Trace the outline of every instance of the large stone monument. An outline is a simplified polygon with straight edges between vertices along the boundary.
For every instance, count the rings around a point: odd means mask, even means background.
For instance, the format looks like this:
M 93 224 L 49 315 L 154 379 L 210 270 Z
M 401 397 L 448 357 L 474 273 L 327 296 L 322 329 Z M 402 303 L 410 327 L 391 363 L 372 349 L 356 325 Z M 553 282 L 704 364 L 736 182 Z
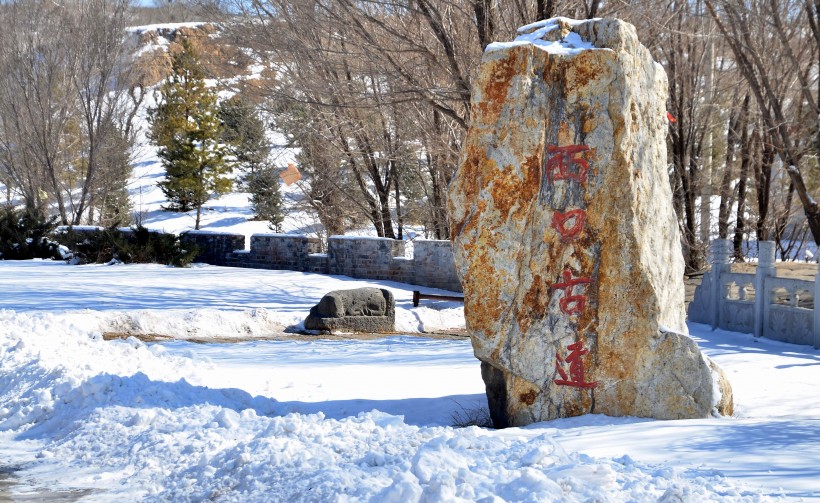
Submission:
M 675 419 L 732 413 L 731 389 L 718 367 L 710 362 L 686 333 L 682 254 L 667 171 L 665 143 L 667 84 L 665 73 L 639 42 L 633 25 L 614 19 L 579 21 L 558 18 L 523 27 L 515 42 L 491 44 L 485 52 L 473 90 L 472 121 L 449 197 L 455 258 L 464 289 L 466 321 L 476 356 L 480 359 L 493 421 L 497 427 L 523 425 L 542 420 L 593 413 Z

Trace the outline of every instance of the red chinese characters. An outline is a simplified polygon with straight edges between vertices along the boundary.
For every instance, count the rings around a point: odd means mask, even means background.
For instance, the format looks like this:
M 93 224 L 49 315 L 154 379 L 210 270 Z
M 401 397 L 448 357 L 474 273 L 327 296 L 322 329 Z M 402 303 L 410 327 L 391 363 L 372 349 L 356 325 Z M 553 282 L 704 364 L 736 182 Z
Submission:
M 553 213 L 552 226 L 561 237 L 561 242 L 567 242 L 571 241 L 579 236 L 584 227 L 586 216 L 586 212 L 581 209 L 576 209 L 564 212 L 556 211 Z
M 574 145 L 562 146 L 548 145 L 547 150 L 549 157 L 546 162 L 545 169 L 548 181 L 568 179 L 580 182 L 585 181 L 589 168 L 588 162 L 583 158 L 577 155 L 590 149 L 585 145 Z
M 581 358 L 590 352 L 583 348 L 582 342 L 579 341 L 566 347 L 571 352 L 566 358 L 562 358 L 560 354 L 556 354 L 556 369 L 561 379 L 553 380 L 556 384 L 582 388 L 594 388 L 599 382 L 589 382 L 585 381 L 585 370 Z M 563 368 L 565 364 L 569 364 L 569 375 Z
M 573 294 L 573 288 L 579 285 L 585 285 L 593 282 L 592 278 L 588 277 L 572 277 L 572 271 L 567 267 L 563 272 L 563 281 L 552 285 L 553 288 L 563 290 L 563 294 L 559 302 L 559 307 L 564 314 L 573 315 L 581 313 L 587 301 L 587 296 L 583 294 Z
M 550 184 L 557 180 L 568 180 L 582 183 L 586 181 L 589 173 L 589 163 L 580 155 L 590 149 L 585 145 L 575 145 L 561 146 L 549 145 L 547 148 L 548 158 L 545 164 L 545 175 Z M 579 274 L 577 277 L 569 267 L 565 267 L 558 281 L 551 285 L 553 292 L 559 296 L 558 303 L 561 313 L 568 316 L 581 315 L 588 303 L 586 287 L 594 283 L 594 278 Z M 567 346 L 569 354 L 563 358 L 561 352 L 556 353 L 555 367 L 556 375 L 553 382 L 558 385 L 580 388 L 594 388 L 599 382 L 587 382 L 583 357 L 590 353 L 579 336 L 575 342 Z M 560 237 L 560 241 L 568 246 L 578 246 L 578 244 L 569 245 L 578 238 L 585 229 L 587 215 L 584 208 L 575 209 L 553 210 L 551 226 Z

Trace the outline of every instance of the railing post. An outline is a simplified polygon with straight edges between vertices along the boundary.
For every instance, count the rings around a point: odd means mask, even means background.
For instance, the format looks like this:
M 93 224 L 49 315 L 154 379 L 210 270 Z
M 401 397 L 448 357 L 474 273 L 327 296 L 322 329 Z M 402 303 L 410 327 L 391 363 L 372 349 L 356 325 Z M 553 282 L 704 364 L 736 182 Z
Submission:
M 711 272 L 713 276 L 711 297 L 713 306 L 712 307 L 711 325 L 713 330 L 719 328 L 720 324 L 720 316 L 724 300 L 724 295 L 723 286 L 720 278 L 723 273 L 729 270 L 729 266 L 732 253 L 732 241 L 725 239 L 715 239 L 710 244 L 710 259 L 712 266 Z
M 775 242 L 769 241 L 758 241 L 758 265 L 756 270 L 755 281 L 754 322 L 754 337 L 764 337 L 766 313 L 770 300 L 765 288 L 765 278 L 776 276 L 775 265 Z
M 813 327 L 814 349 L 820 349 L 820 268 L 815 278 L 814 298 L 813 321 Z

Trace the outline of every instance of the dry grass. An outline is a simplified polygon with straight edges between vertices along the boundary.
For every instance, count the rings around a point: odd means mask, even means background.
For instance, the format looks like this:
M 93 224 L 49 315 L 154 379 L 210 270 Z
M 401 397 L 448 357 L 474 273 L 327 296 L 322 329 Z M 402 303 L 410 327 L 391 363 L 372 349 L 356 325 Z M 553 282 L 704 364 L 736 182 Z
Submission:
M 451 423 L 453 427 L 462 428 L 473 426 L 484 428 L 493 428 L 493 425 L 489 410 L 485 407 L 470 408 L 466 408 L 457 402 L 454 402 L 459 406 L 459 410 L 454 411 L 451 415 Z
M 776 267 L 777 277 L 813 280 L 818 272 L 818 266 L 816 263 L 794 262 L 777 262 Z M 738 263 L 731 265 L 731 272 L 754 274 L 756 270 L 757 263 Z
M 374 340 L 392 336 L 401 336 L 418 337 L 445 340 L 462 340 L 469 337 L 460 330 L 453 330 L 429 333 L 378 333 L 341 333 L 335 334 L 329 333 L 315 334 L 317 335 L 284 332 L 242 337 L 211 337 L 207 338 L 187 337 L 178 339 L 196 343 L 228 343 L 267 340 L 276 341 L 294 340 L 307 341 L 324 339 L 333 340 Z M 163 334 L 111 331 L 106 331 L 101 335 L 105 341 L 126 339 L 132 337 L 144 342 L 166 342 L 177 340 L 175 337 Z

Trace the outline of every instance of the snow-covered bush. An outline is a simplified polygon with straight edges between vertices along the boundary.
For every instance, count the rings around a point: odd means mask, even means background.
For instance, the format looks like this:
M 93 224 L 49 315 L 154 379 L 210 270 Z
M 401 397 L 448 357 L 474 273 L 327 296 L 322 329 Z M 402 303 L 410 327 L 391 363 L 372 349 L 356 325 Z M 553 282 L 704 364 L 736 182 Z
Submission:
M 58 249 L 59 245 L 47 237 L 56 228 L 56 217 L 48 218 L 41 213 L 33 209 L 16 209 L 12 207 L 5 207 L 0 210 L 0 259 L 7 260 L 23 260 L 37 258 L 61 258 Z
M 68 229 L 62 230 L 59 238 L 60 242 L 71 250 L 73 263 L 108 263 L 114 261 L 129 263 L 156 263 L 181 267 L 189 265 L 198 253 L 197 248 L 190 246 L 183 247 L 177 235 L 151 231 L 141 225 L 127 230 L 108 228 L 89 231 Z

